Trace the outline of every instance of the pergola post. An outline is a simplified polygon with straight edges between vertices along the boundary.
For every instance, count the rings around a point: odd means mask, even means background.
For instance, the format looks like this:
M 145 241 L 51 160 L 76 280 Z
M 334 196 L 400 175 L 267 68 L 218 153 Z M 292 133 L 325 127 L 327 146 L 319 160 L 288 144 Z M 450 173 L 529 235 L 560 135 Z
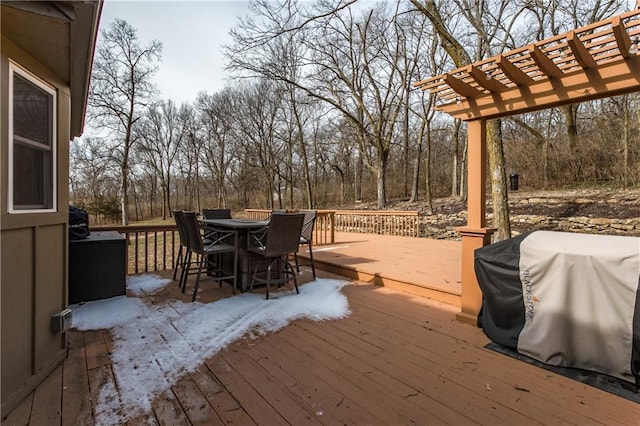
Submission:
M 468 122 L 467 137 L 468 160 L 467 164 L 468 174 L 468 213 L 467 226 L 455 228 L 462 235 L 462 283 L 461 312 L 456 316 L 459 321 L 476 324 L 478 315 L 482 302 L 482 296 L 474 270 L 474 253 L 476 249 L 491 243 L 491 236 L 495 229 L 486 227 L 485 201 L 486 197 L 486 119 L 481 119 Z

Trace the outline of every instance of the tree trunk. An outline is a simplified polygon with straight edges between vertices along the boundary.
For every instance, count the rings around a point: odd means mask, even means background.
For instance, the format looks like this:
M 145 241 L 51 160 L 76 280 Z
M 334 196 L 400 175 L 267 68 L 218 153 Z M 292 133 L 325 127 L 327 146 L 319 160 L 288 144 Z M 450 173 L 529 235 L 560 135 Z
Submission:
M 362 156 L 363 155 L 359 154 L 355 165 L 354 191 L 355 201 L 357 202 L 362 201 L 362 178 L 364 166 Z
M 128 164 L 128 150 L 124 149 L 126 153 L 123 159 L 121 170 L 121 208 L 122 226 L 128 226 L 128 216 L 127 212 L 128 206 L 128 185 L 129 187 L 128 178 L 128 173 L 129 169 Z
M 388 160 L 388 152 L 383 149 L 378 148 L 377 153 L 377 165 L 376 169 L 377 183 L 377 203 L 378 209 L 382 209 L 386 207 L 386 172 Z
M 431 187 L 431 172 L 431 130 L 430 121 L 426 121 L 426 129 L 425 133 L 426 137 L 425 158 L 425 193 L 426 209 L 428 214 L 433 214 L 433 209 Z
M 566 128 L 567 135 L 569 139 L 569 144 L 571 152 L 575 152 L 574 151 L 577 145 L 577 140 L 578 132 L 576 119 L 577 109 L 578 104 L 569 104 L 561 107 L 561 110 L 565 118 Z
M 303 172 L 303 177 L 305 186 L 306 206 L 307 209 L 313 209 L 313 194 L 312 185 L 308 162 L 307 152 L 306 147 L 304 142 L 304 138 L 300 137 L 300 148 Z
M 622 140 L 623 148 L 622 146 L 623 154 L 623 187 L 627 188 L 629 184 L 629 159 L 630 129 L 630 104 L 629 96 L 626 95 L 622 97 L 623 101 L 623 135 Z
M 467 175 L 467 160 L 468 146 L 468 142 L 467 138 L 464 138 L 462 157 L 460 167 L 460 188 L 459 186 L 460 193 L 459 195 L 461 200 L 465 202 L 467 201 L 467 181 L 466 183 Z
M 504 155 L 502 142 L 501 123 L 500 119 L 487 121 L 487 145 L 489 161 L 489 167 L 493 207 L 493 224 L 497 229 L 495 236 L 495 241 L 501 241 L 511 237 L 506 179 L 506 172 L 504 166 Z
M 201 197 L 200 189 L 199 168 L 199 160 L 200 158 L 197 154 L 195 157 L 195 177 L 194 177 L 196 204 L 197 211 L 202 212 Z M 202 142 L 199 142 L 198 149 L 202 146 Z
M 161 186 L 162 198 L 161 215 L 163 220 L 165 220 L 167 216 L 167 204 L 168 188 L 167 188 L 165 183 L 162 183 Z
M 382 166 L 376 169 L 377 185 L 377 208 L 382 209 L 386 207 L 386 190 L 385 186 L 386 178 L 386 166 Z
M 418 140 L 416 146 L 416 155 L 413 162 L 414 166 L 412 180 L 412 188 L 411 193 L 410 202 L 417 202 L 419 197 L 419 184 L 420 168 L 422 153 L 422 149 L 424 137 L 424 133 L 426 125 L 426 121 L 427 120 L 423 119 L 420 126 L 420 129 L 417 136 Z
M 139 205 L 140 204 L 136 193 L 136 189 L 135 185 L 132 187 L 134 199 L 134 204 L 135 220 L 139 220 L 139 218 L 143 215 L 140 211 L 141 209 Z
M 286 179 L 288 187 L 289 202 L 289 206 L 292 210 L 295 206 L 294 201 L 294 188 L 293 165 L 293 143 L 289 143 L 289 156 L 287 168 L 287 179 Z
M 167 216 L 168 218 L 172 217 L 172 213 L 171 192 L 171 177 L 169 170 L 167 172 L 167 195 L 166 199 L 167 203 Z
M 408 101 L 409 91 L 407 91 L 404 108 L 402 131 L 403 131 L 403 149 L 404 153 L 403 164 L 403 196 L 405 199 L 408 195 L 409 171 L 409 162 L 410 164 L 409 153 L 410 138 L 409 135 L 409 103 Z M 419 168 L 420 161 L 419 158 L 421 153 L 417 152 L 414 170 L 414 177 L 415 175 L 415 170 Z
M 294 93 L 292 92 L 291 99 L 295 116 L 296 124 L 298 131 L 298 136 L 302 166 L 306 200 L 306 209 L 313 209 L 313 197 L 312 184 L 310 175 L 308 158 L 307 153 L 307 149 L 305 144 L 304 129 L 304 125 L 300 118 L 295 101 Z

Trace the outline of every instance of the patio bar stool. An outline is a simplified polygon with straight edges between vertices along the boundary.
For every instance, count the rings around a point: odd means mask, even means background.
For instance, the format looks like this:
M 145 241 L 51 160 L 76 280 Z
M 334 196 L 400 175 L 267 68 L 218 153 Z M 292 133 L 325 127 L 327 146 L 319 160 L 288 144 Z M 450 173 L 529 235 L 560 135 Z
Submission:
M 179 268 L 181 271 L 180 276 L 180 280 L 177 285 L 182 289 L 182 272 L 186 266 L 186 262 L 188 250 L 189 250 L 188 237 L 184 222 L 183 212 L 180 210 L 174 210 L 172 211 L 179 236 L 179 246 L 177 255 L 174 262 L 174 267 L 173 280 L 176 281 Z
M 229 209 L 203 209 L 202 211 L 202 215 L 204 219 L 231 219 L 232 217 L 231 210 Z
M 201 275 L 203 271 L 206 273 L 208 268 L 208 260 L 210 256 L 216 256 L 223 253 L 233 253 L 233 269 L 230 274 L 224 275 L 222 271 L 221 265 L 216 265 L 216 274 L 211 277 L 213 280 L 218 281 L 221 287 L 224 280 L 232 280 L 233 291 L 234 295 L 237 284 L 238 250 L 238 234 L 236 230 L 220 229 L 213 229 L 213 233 L 209 234 L 209 240 L 204 241 L 200 225 L 195 212 L 184 212 L 183 215 L 189 243 L 189 250 L 187 256 L 186 266 L 183 270 L 182 292 L 185 292 L 188 276 L 197 274 L 196 280 L 193 292 L 192 301 L 195 301 L 199 287 Z M 197 259 L 192 260 L 192 254 L 196 254 Z
M 232 219 L 231 209 L 202 209 L 202 217 L 205 219 Z M 205 231 L 205 239 L 215 239 L 215 232 L 209 226 Z M 212 261 L 212 265 L 219 265 L 221 261 L 221 254 L 214 257 L 210 257 L 210 261 Z
M 312 274 L 314 281 L 316 278 L 316 274 L 314 262 L 313 257 L 312 245 L 313 239 L 313 233 L 317 214 L 317 210 L 305 210 L 301 212 L 304 214 L 304 220 L 300 238 L 300 245 L 307 245 L 308 247 L 310 264 L 312 270 Z M 295 252 L 294 256 L 296 267 L 297 272 L 300 273 L 299 262 L 297 252 Z
M 280 287 L 293 279 L 296 293 L 299 293 L 296 276 L 296 272 L 288 260 L 288 256 L 298 251 L 304 218 L 304 214 L 273 214 L 265 231 L 256 231 L 257 235 L 264 235 L 264 238 L 249 246 L 247 250 L 262 256 L 264 260 L 256 264 L 250 286 L 251 292 L 255 283 L 266 284 L 266 299 L 269 299 L 270 288 L 271 284 L 276 284 Z

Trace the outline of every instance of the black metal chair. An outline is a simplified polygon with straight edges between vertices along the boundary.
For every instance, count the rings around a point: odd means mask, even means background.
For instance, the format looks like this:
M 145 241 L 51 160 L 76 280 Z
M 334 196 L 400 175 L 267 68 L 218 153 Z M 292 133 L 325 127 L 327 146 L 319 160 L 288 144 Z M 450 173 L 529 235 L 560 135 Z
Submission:
M 314 264 L 312 247 L 313 235 L 314 228 L 317 215 L 317 211 L 313 210 L 306 210 L 301 212 L 304 214 L 304 220 L 300 238 L 300 245 L 307 245 L 309 253 L 310 263 L 314 280 L 316 279 L 316 273 Z M 296 267 L 297 272 L 300 272 L 299 263 L 297 252 L 295 252 L 294 256 Z
M 215 235 L 215 239 L 205 242 L 202 235 L 200 225 L 195 212 L 183 212 L 184 221 L 187 232 L 189 244 L 189 250 L 187 254 L 186 266 L 183 270 L 182 288 L 182 292 L 185 292 L 188 276 L 189 275 L 197 274 L 196 282 L 194 287 L 192 301 L 195 301 L 199 287 L 201 273 L 208 270 L 208 260 L 209 256 L 215 256 L 222 253 L 233 253 L 233 269 L 231 274 L 224 275 L 220 264 L 216 265 L 215 275 L 211 278 L 218 282 L 221 287 L 224 280 L 232 280 L 233 290 L 234 295 L 237 284 L 238 248 L 238 235 L 237 231 L 226 229 L 215 229 L 214 232 L 207 235 Z M 191 257 L 195 253 L 198 258 L 193 262 Z
M 174 264 L 174 269 L 173 280 L 176 281 L 177 277 L 178 268 L 181 268 L 180 279 L 178 286 L 182 289 L 182 271 L 185 267 L 186 259 L 189 248 L 187 231 L 184 225 L 184 221 L 183 212 L 179 210 L 174 210 L 172 211 L 178 232 L 179 236 L 179 243 L 180 243 L 177 255 Z
M 202 217 L 205 219 L 232 219 L 231 209 L 202 209 Z M 210 227 L 205 230 L 205 239 L 216 240 L 216 235 L 215 237 L 214 232 Z M 219 264 L 221 261 L 221 254 L 216 256 L 209 259 L 216 264 Z
M 232 218 L 231 211 L 230 209 L 203 209 L 202 211 L 202 215 L 204 219 L 230 219 Z
M 298 251 L 304 218 L 304 214 L 273 214 L 266 229 L 261 231 L 255 231 L 251 233 L 248 251 L 255 253 L 266 258 L 255 266 L 250 286 L 251 291 L 255 283 L 266 284 L 266 299 L 269 299 L 270 285 L 276 284 L 280 287 L 293 279 L 296 293 L 299 293 L 297 282 L 296 272 L 288 260 L 288 256 Z M 257 234 L 264 238 L 256 238 Z

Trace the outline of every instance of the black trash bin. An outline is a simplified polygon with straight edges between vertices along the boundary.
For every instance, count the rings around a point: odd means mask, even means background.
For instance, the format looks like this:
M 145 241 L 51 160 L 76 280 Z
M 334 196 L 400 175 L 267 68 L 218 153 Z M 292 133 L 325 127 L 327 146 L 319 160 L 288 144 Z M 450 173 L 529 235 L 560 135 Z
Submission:
M 510 188 L 512 191 L 516 191 L 518 190 L 519 178 L 519 174 L 515 173 L 511 173 L 510 176 Z

